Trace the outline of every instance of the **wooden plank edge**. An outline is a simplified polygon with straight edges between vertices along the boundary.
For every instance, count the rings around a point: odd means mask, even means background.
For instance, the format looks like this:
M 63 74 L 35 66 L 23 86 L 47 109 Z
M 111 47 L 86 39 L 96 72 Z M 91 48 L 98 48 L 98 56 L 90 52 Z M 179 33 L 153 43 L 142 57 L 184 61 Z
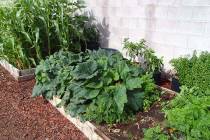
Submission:
M 53 100 L 48 100 L 61 114 L 77 127 L 89 140 L 110 140 L 110 138 L 109 138 L 95 126 L 90 122 L 89 121 L 83 122 L 81 122 L 78 118 L 74 118 L 67 114 L 65 112 L 63 107 L 59 108 L 56 107 L 56 106 L 61 100 L 59 98 L 55 97 L 53 97 Z
M 157 89 L 167 92 L 173 95 L 177 95 L 178 93 L 172 90 L 168 89 L 167 88 L 156 85 L 157 87 Z
M 59 98 L 55 97 L 53 97 L 53 100 L 48 100 L 61 114 L 77 127 L 88 139 L 93 140 L 112 140 L 102 132 L 100 131 L 102 130 L 97 129 L 97 126 L 94 126 L 91 122 L 87 121 L 83 123 L 77 118 L 74 118 L 67 114 L 65 112 L 63 107 L 59 108 L 58 108 L 55 106 L 61 102 L 61 100 Z M 159 89 L 163 91 L 167 92 L 173 95 L 175 95 L 178 93 L 176 92 L 171 90 L 157 85 L 157 89 Z
M 5 60 L 1 60 L 0 62 L 1 66 L 5 68 L 17 81 L 17 77 L 20 75 L 20 71 L 12 65 Z
M 35 78 L 35 68 L 29 69 L 20 70 L 15 67 L 8 62 L 9 61 L 4 60 L 0 60 L 0 65 L 6 69 L 15 79 L 16 80 L 21 82 L 24 81 L 31 80 Z

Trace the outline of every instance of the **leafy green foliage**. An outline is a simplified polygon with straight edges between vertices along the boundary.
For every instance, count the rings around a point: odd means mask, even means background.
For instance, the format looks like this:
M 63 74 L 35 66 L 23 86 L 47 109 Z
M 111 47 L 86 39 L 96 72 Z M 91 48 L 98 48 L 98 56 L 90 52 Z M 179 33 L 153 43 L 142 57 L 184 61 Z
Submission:
M 144 132 L 144 140 L 169 140 L 169 136 L 166 134 L 164 134 L 159 125 L 158 126 L 148 129 Z
M 195 86 L 200 88 L 200 90 L 204 92 L 210 88 L 210 53 L 206 52 L 202 52 L 199 57 L 195 51 L 192 57 L 182 57 L 175 59 L 171 60 L 171 63 L 175 69 L 178 75 L 179 80 L 181 84 L 181 85 L 185 85 L 190 88 Z
M 98 32 L 94 25 L 91 24 L 88 16 L 80 14 L 83 8 L 85 8 L 83 1 L 77 0 L 17 0 L 12 4 L 7 7 L 0 7 L 0 57 L 5 59 L 18 68 L 22 69 L 26 68 L 35 67 L 41 60 L 57 51 L 61 49 L 77 52 L 81 51 L 81 49 L 85 50 L 87 46 L 88 42 L 98 42 Z
M 200 88 L 195 87 L 191 88 L 187 88 L 186 86 L 182 87 L 181 93 L 164 108 L 164 111 L 166 119 L 166 124 L 165 128 L 170 128 L 170 130 L 173 130 L 167 133 L 163 131 L 158 131 L 158 135 L 157 135 L 152 131 L 157 128 L 152 128 L 146 131 L 149 131 L 145 133 L 145 137 L 148 137 L 148 132 L 150 137 L 158 137 L 164 134 L 164 135 L 168 134 L 168 139 L 176 140 L 177 139 L 196 140 L 200 139 L 204 140 L 208 140 L 210 137 L 210 105 L 210 91 L 203 92 L 198 89 Z
M 132 59 L 130 60 L 134 61 L 139 58 L 143 58 L 143 61 L 141 65 L 145 67 L 146 71 L 150 72 L 154 72 L 161 71 L 161 70 L 163 66 L 163 62 L 162 58 L 159 59 L 155 54 L 154 50 L 153 50 L 146 45 L 145 42 L 147 42 L 143 39 L 139 42 L 131 42 L 127 39 L 125 39 L 124 42 L 124 49 L 128 50 L 127 51 L 127 55 Z
M 97 51 L 89 51 L 82 53 L 75 54 L 70 52 L 61 51 L 51 56 L 37 66 L 36 73 L 36 84 L 33 91 L 33 96 L 43 95 L 45 98 L 50 99 L 54 96 L 59 97 L 62 101 L 60 105 L 64 106 L 67 113 L 74 117 L 80 117 L 81 120 L 93 120 L 99 123 L 101 122 L 114 123 L 128 119 L 130 116 L 138 111 L 143 110 L 144 106 L 144 100 L 149 99 L 149 96 L 158 96 L 160 92 L 156 92 L 154 83 L 150 75 L 145 73 L 140 67 L 133 64 L 129 61 L 123 58 L 122 54 L 115 52 L 111 52 L 100 49 Z
M 169 125 L 172 128 L 174 128 L 179 131 L 183 133 L 186 139 L 209 139 L 210 137 L 210 133 L 209 135 L 210 129 L 210 100 L 210 92 L 202 93 L 199 89 L 195 88 L 189 89 L 185 87 L 183 87 L 181 92 L 169 105 L 165 110 L 166 117 Z

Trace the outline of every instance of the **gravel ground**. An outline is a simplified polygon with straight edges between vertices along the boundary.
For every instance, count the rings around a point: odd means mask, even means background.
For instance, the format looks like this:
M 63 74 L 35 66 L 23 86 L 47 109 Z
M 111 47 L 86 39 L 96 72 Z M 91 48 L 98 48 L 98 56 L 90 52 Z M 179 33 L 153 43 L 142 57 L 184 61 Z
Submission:
M 14 80 L 1 66 L 0 69 L 0 140 L 86 140 L 87 138 L 71 123 L 64 117 L 49 103 L 41 97 L 36 98 L 32 99 L 31 97 L 31 92 L 34 85 L 35 81 L 33 80 L 26 82 L 19 83 Z

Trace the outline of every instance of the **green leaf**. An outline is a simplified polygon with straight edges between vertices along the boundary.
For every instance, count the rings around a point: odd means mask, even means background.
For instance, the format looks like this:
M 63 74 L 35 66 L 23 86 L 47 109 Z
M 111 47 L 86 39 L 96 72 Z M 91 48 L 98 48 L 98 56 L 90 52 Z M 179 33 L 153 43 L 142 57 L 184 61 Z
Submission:
M 24 37 L 28 43 L 29 42 L 31 45 L 32 43 L 32 41 L 29 34 L 26 32 L 25 31 L 21 31 L 21 32 L 24 36 Z
M 77 65 L 75 69 L 72 73 L 72 74 L 75 78 L 75 79 L 79 80 L 80 79 L 88 79 L 92 78 L 97 75 L 98 71 L 97 73 L 97 65 L 96 61 L 86 61 L 88 62 L 84 62 Z
M 98 90 L 95 90 L 89 89 L 85 96 L 86 99 L 92 99 L 98 96 L 100 92 L 100 90 L 96 89 Z
M 98 89 L 102 88 L 103 86 L 103 82 L 101 81 L 97 81 L 95 82 L 91 82 L 86 85 L 87 88 Z
M 35 85 L 32 92 L 32 97 L 34 97 L 42 95 L 42 90 L 43 86 L 39 84 L 37 85 Z
M 128 106 L 133 110 L 136 112 L 140 110 L 143 110 L 144 96 L 145 96 L 144 92 L 142 92 L 138 90 L 133 90 L 135 91 L 128 91 Z
M 114 99 L 118 107 L 119 114 L 120 113 L 122 113 L 123 112 L 125 103 L 127 103 L 128 99 L 127 101 L 126 89 L 124 85 L 118 85 L 115 90 L 114 95 Z
M 126 88 L 129 90 L 133 90 L 138 88 L 142 88 L 142 85 L 144 81 L 140 80 L 142 79 L 138 77 L 134 78 L 130 78 L 132 77 L 126 79 Z
M 127 77 L 130 70 L 127 64 L 126 65 L 126 61 L 120 61 L 119 63 L 118 61 L 117 67 L 118 65 L 118 70 L 119 74 L 122 79 L 126 79 L 126 77 Z

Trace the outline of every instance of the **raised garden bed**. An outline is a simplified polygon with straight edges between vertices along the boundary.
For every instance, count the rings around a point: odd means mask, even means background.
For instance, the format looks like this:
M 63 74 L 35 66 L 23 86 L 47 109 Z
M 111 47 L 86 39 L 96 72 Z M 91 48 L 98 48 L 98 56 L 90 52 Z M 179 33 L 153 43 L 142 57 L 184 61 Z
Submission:
M 10 64 L 5 60 L 0 60 L 0 65 L 6 69 L 17 81 L 25 81 L 29 80 L 34 79 L 35 75 L 34 76 L 35 70 L 35 68 L 30 69 L 20 70 L 16 68 L 12 65 Z
M 50 103 L 55 107 L 56 107 L 58 111 L 64 116 L 72 123 L 82 132 L 86 135 L 88 139 L 93 140 L 126 140 L 131 139 L 135 140 L 143 138 L 144 135 L 143 130 L 155 126 L 155 124 L 160 123 L 164 123 L 164 113 L 161 112 L 161 103 L 173 99 L 176 93 L 166 88 L 157 86 L 158 89 L 164 92 L 159 101 L 155 102 L 151 107 L 151 108 L 144 112 L 140 112 L 135 116 L 133 117 L 136 118 L 132 121 L 127 122 L 123 123 L 110 125 L 104 124 L 100 124 L 100 125 L 93 122 L 85 121 L 87 122 L 81 122 L 80 119 L 74 118 L 69 115 L 66 114 L 63 107 L 58 108 L 56 106 L 62 101 L 54 95 L 53 100 L 49 100 Z

